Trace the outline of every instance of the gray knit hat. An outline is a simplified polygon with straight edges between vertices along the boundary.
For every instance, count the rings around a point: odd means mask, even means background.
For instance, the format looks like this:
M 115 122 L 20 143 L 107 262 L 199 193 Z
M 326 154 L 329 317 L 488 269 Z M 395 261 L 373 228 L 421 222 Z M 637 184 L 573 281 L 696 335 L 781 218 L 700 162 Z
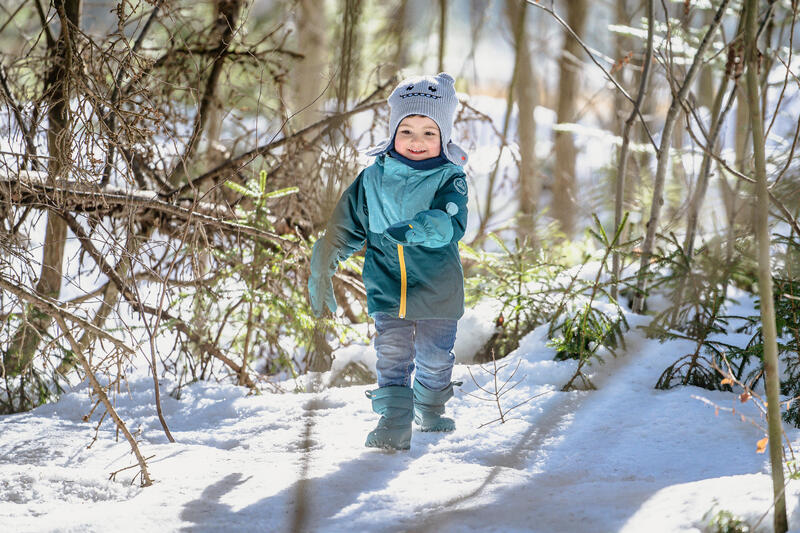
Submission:
M 367 155 L 375 156 L 383 154 L 393 148 L 394 135 L 400 122 L 409 115 L 424 115 L 435 121 L 439 129 L 442 142 L 442 154 L 452 163 L 462 166 L 468 161 L 466 152 L 450 140 L 456 107 L 458 102 L 454 87 L 454 78 L 444 72 L 434 76 L 413 77 L 403 80 L 394 90 L 388 98 L 388 103 L 390 108 L 389 137 L 366 151 Z

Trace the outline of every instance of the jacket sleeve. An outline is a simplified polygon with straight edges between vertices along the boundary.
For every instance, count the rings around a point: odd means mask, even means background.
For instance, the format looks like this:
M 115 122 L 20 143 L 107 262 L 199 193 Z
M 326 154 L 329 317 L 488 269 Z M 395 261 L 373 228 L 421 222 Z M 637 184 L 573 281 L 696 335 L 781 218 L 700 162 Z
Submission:
M 449 222 L 452 226 L 452 235 L 448 242 L 456 242 L 463 238 L 467 225 L 468 212 L 467 208 L 468 198 L 468 190 L 466 176 L 463 174 L 457 174 L 446 181 L 439 189 L 435 195 L 431 205 L 431 210 L 437 210 L 442 211 L 448 214 Z
M 368 222 L 365 206 L 365 196 L 361 184 L 363 171 L 346 190 L 338 202 L 327 225 L 325 238 L 332 249 L 332 260 L 338 262 L 343 261 L 363 247 L 366 241 Z

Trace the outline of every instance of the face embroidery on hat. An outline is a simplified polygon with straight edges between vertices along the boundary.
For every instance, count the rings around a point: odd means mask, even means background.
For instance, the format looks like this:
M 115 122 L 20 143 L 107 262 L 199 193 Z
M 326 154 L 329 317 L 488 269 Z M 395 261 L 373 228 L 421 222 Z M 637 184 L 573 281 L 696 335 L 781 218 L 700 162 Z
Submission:
M 405 79 L 398 84 L 388 98 L 389 114 L 389 137 L 366 151 L 367 154 L 376 156 L 383 155 L 395 146 L 395 140 L 400 122 L 409 116 L 420 116 L 427 117 L 434 121 L 438 127 L 441 141 L 441 153 L 448 161 L 459 166 L 465 166 L 467 159 L 466 153 L 450 140 L 456 111 L 458 104 L 458 98 L 454 87 L 455 79 L 444 71 L 434 76 L 420 76 Z
M 435 99 L 439 99 L 443 97 L 435 92 L 437 92 L 437 88 L 424 80 L 416 84 L 409 85 L 405 88 L 405 92 L 399 94 L 400 99 L 404 99 L 409 97 L 420 96 Z

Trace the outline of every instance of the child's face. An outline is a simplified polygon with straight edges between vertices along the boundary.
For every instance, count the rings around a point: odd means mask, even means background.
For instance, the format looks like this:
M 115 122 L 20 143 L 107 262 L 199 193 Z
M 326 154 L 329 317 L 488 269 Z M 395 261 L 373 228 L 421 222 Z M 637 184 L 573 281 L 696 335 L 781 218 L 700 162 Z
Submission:
M 401 155 L 412 160 L 423 160 L 439 156 L 441 151 L 441 141 L 439 129 L 435 121 L 428 117 L 416 115 L 406 117 L 400 122 L 395 136 L 394 149 Z

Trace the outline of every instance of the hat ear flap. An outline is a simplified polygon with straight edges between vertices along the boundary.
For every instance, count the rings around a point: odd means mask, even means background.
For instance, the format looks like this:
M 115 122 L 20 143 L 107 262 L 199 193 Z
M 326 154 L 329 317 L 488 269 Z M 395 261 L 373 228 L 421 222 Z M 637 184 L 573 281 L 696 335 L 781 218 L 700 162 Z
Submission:
M 453 85 L 455 80 L 452 76 L 445 72 L 440 72 L 436 77 L 441 81 Z

